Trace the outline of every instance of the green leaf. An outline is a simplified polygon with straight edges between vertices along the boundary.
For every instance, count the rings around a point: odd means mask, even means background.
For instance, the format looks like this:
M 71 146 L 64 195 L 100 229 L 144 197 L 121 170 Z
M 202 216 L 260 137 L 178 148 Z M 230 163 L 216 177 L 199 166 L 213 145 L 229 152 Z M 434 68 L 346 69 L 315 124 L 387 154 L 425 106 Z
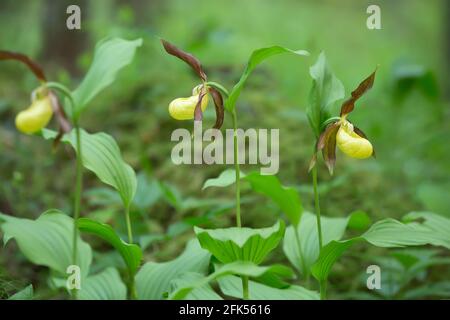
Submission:
M 297 190 L 291 187 L 286 187 L 282 185 L 277 177 L 273 175 L 262 175 L 257 172 L 253 172 L 244 178 L 249 181 L 253 190 L 270 198 L 280 208 L 283 213 L 285 213 L 291 224 L 298 225 L 303 209 Z
M 283 250 L 292 265 L 296 267 L 305 278 L 310 274 L 310 268 L 316 261 L 319 256 L 319 245 L 317 229 L 317 221 L 315 215 L 309 212 L 305 212 L 302 216 L 300 224 L 295 228 L 291 226 L 287 227 L 283 243 Z M 345 230 L 352 220 L 359 227 L 363 227 L 364 222 L 366 227 L 370 221 L 365 213 L 357 212 L 345 218 L 341 217 L 334 218 L 323 216 L 321 218 L 321 223 L 323 238 L 323 246 L 333 240 L 339 240 L 344 234 Z M 296 236 L 295 229 L 298 231 Z
M 86 218 L 81 218 L 77 220 L 77 225 L 80 231 L 93 234 L 99 237 L 110 244 L 119 252 L 127 266 L 129 271 L 131 275 L 135 274 L 140 264 L 142 257 L 142 252 L 139 246 L 135 244 L 130 244 L 125 242 L 118 236 L 110 225 L 102 223 Z
M 429 226 L 436 226 L 429 221 L 436 222 L 435 217 L 431 215 L 422 213 L 412 213 L 406 216 L 407 219 L 415 218 L 419 216 L 423 216 L 427 217 L 426 223 L 420 224 L 415 222 L 413 223 L 405 224 L 393 219 L 388 219 L 382 220 L 374 224 L 370 229 L 360 236 L 342 241 L 332 241 L 324 246 L 318 260 L 312 267 L 312 273 L 315 278 L 319 280 L 326 280 L 330 272 L 332 267 L 339 257 L 351 246 L 356 242 L 365 241 L 377 247 L 398 247 L 428 245 L 443 246 L 450 250 L 448 233 L 446 233 L 446 226 L 448 226 L 448 219 L 438 216 L 443 219 L 444 228 L 436 230 Z
M 202 190 L 203 190 L 210 187 L 226 187 L 231 185 L 235 183 L 236 179 L 236 171 L 233 169 L 225 169 L 217 178 L 213 178 L 206 180 L 202 188 Z M 240 173 L 240 177 L 241 179 L 245 177 L 245 173 L 241 171 Z
M 226 264 L 236 261 L 249 261 L 258 264 L 262 262 L 269 252 L 275 249 L 283 236 L 285 228 L 284 222 L 280 220 L 272 227 L 260 229 L 242 228 L 237 227 L 222 229 L 214 229 L 208 230 L 196 227 L 193 228 L 202 247 L 210 252 L 221 262 Z
M 134 56 L 136 49 L 142 45 L 142 39 L 139 39 L 130 41 L 118 38 L 109 38 L 101 41 L 97 44 L 94 55 L 93 61 L 85 77 L 77 89 L 72 92 L 76 107 L 76 117 L 85 109 L 87 104 L 101 91 L 112 83 L 120 70 L 131 62 Z
M 143 265 L 135 277 L 136 285 L 137 295 L 140 300 L 158 300 L 163 299 L 165 293 L 169 292 L 171 281 L 179 277 L 186 272 L 193 272 L 201 274 L 206 274 L 208 270 L 211 255 L 206 251 L 201 248 L 196 239 L 189 242 L 184 252 L 178 257 L 171 261 L 161 263 L 149 262 Z
M 125 300 L 127 291 L 125 284 L 123 283 L 117 270 L 117 269 L 111 267 L 106 269 L 100 273 L 89 277 L 82 282 L 80 291 L 78 289 L 78 300 Z
M 317 61 L 310 69 L 310 74 L 313 79 L 313 85 L 310 93 L 309 102 L 307 109 L 307 113 L 308 119 L 313 130 L 317 137 L 320 135 L 322 122 L 326 121 L 328 117 L 328 109 L 337 101 L 344 98 L 345 94 L 344 86 L 341 82 L 333 73 L 329 67 L 324 53 L 322 52 L 319 56 Z
M 62 276 L 66 276 L 67 267 L 73 264 L 72 256 L 73 244 L 73 219 L 61 212 L 53 209 L 45 212 L 36 220 L 17 218 L 8 215 L 0 214 L 0 221 L 4 221 L 0 226 L 4 234 L 4 243 L 6 244 L 10 239 L 14 238 L 18 244 L 19 248 L 28 260 L 35 264 L 48 267 Z M 90 246 L 78 237 L 77 240 L 77 263 L 81 270 L 82 280 L 86 277 L 88 273 L 92 258 L 92 254 Z
M 102 182 L 116 189 L 120 195 L 125 207 L 128 207 L 133 199 L 136 192 L 137 184 L 136 176 L 134 171 L 128 164 L 123 161 L 120 150 L 113 137 L 105 133 L 99 133 L 91 134 L 81 129 L 80 135 L 81 137 L 81 144 L 83 163 L 84 167 L 95 173 Z M 63 137 L 62 141 L 70 144 L 76 151 L 76 133 L 74 129 Z M 43 136 L 47 139 L 52 139 L 56 136 L 56 132 L 49 130 L 43 130 Z
M 240 178 L 243 180 L 248 181 L 254 191 L 264 195 L 274 201 L 274 202 L 287 217 L 293 225 L 297 225 L 300 219 L 303 210 L 300 198 L 296 189 L 290 187 L 286 187 L 282 185 L 277 177 L 273 175 L 262 175 L 258 172 L 253 172 L 247 175 L 241 171 Z M 227 169 L 220 174 L 217 178 L 208 179 L 203 185 L 203 189 L 210 187 L 226 187 L 236 182 L 235 169 Z
M 236 261 L 229 264 L 223 265 L 218 267 L 217 270 L 206 277 L 198 277 L 193 281 L 188 282 L 174 290 L 170 296 L 170 299 L 177 300 L 185 299 L 196 290 L 200 288 L 204 288 L 212 281 L 228 275 L 238 275 L 252 277 L 261 277 L 266 274 L 275 274 L 289 277 L 293 276 L 292 270 L 281 265 L 265 266 L 257 266 L 256 264 L 246 261 Z
M 182 300 L 180 299 L 189 300 L 223 300 L 221 296 L 216 293 L 207 283 L 191 288 L 192 285 L 202 282 L 205 277 L 202 274 L 189 272 L 183 274 L 178 278 L 174 279 L 170 284 L 171 289 L 170 292 L 169 299 L 174 300 Z M 179 293 L 182 292 L 182 295 Z
M 231 112 L 234 112 L 237 100 L 246 81 L 251 73 L 256 67 L 258 65 L 265 60 L 275 55 L 286 53 L 291 53 L 296 55 L 305 56 L 309 55 L 308 51 L 303 50 L 299 50 L 295 51 L 290 49 L 279 46 L 271 46 L 273 47 L 263 48 L 254 51 L 251 55 L 247 65 L 238 83 L 234 86 L 229 95 L 226 101 L 225 106 L 226 109 Z
M 33 300 L 34 292 L 33 287 L 31 284 L 26 287 L 8 298 L 8 300 Z
M 273 288 L 254 281 L 249 281 L 249 290 L 250 300 L 319 300 L 319 296 L 317 292 L 309 290 L 300 286 L 292 285 L 285 289 Z M 236 276 L 226 276 L 218 280 L 221 291 L 226 295 L 229 296 L 242 299 L 243 295 L 242 290 L 242 282 L 240 278 Z
M 420 224 L 434 232 L 435 237 L 440 238 L 441 245 L 447 248 L 450 248 L 450 219 L 440 215 L 430 212 L 411 212 L 403 217 L 403 221 L 408 222 L 419 220 L 424 221 Z

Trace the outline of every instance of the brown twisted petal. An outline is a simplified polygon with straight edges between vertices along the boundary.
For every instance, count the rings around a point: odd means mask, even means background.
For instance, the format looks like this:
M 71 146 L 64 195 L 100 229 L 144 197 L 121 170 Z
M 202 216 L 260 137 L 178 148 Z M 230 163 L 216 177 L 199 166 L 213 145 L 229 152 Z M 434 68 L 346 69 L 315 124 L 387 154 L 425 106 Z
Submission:
M 313 168 L 316 163 L 317 157 L 317 153 L 322 150 L 323 157 L 326 165 L 331 175 L 333 173 L 336 157 L 335 151 L 336 147 L 336 134 L 340 126 L 340 121 L 336 121 L 329 124 L 321 134 L 316 142 L 315 151 L 309 165 L 309 171 Z
M 34 61 L 27 56 L 23 54 L 14 52 L 0 50 L 0 60 L 15 60 L 24 63 L 34 74 L 40 82 L 45 82 L 46 78 L 43 69 Z
M 220 129 L 223 123 L 224 119 L 224 110 L 223 99 L 221 94 L 217 89 L 210 87 L 209 90 L 214 102 L 216 114 L 216 122 L 213 128 L 218 129 Z
M 182 60 L 192 67 L 193 69 L 200 78 L 202 81 L 206 81 L 207 77 L 202 67 L 200 62 L 195 56 L 180 49 L 173 44 L 163 39 L 161 39 L 161 41 L 166 52 Z
M 56 117 L 58 124 L 58 134 L 53 143 L 53 148 L 57 147 L 64 134 L 70 132 L 72 128 L 64 110 L 59 102 L 59 100 L 57 96 L 53 91 L 49 90 L 49 94 L 48 94 L 51 101 L 51 105 L 54 113 Z
M 202 105 L 202 101 L 205 96 L 207 93 L 204 86 L 202 86 L 200 91 L 198 100 L 194 110 L 194 121 L 202 121 L 203 117 L 203 114 L 201 106 Z
M 363 95 L 369 90 L 372 88 L 374 81 L 377 68 L 376 68 L 374 72 L 361 82 L 357 88 L 351 93 L 351 97 L 342 103 L 340 114 L 341 117 L 346 115 L 353 111 L 355 102 Z

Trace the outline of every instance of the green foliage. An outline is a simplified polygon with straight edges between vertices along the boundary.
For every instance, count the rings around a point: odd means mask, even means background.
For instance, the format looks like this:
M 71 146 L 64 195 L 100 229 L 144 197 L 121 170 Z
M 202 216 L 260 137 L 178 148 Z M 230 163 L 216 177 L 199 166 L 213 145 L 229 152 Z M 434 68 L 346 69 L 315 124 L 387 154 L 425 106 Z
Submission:
M 304 50 L 299 50 L 295 51 L 290 49 L 278 46 L 273 46 L 271 47 L 258 49 L 252 52 L 247 65 L 238 83 L 234 86 L 229 95 L 225 103 L 225 107 L 229 112 L 234 112 L 236 105 L 237 100 L 245 83 L 252 72 L 256 68 L 258 64 L 271 57 L 283 53 L 291 53 L 296 55 L 305 56 L 310 54 Z
M 201 274 L 206 274 L 211 256 L 208 252 L 200 248 L 197 240 L 191 240 L 182 254 L 174 260 L 162 263 L 148 262 L 142 266 L 136 276 L 136 285 L 137 295 L 140 300 L 161 300 L 170 290 L 171 281 L 177 278 L 185 272 L 193 272 Z
M 60 211 L 55 209 L 44 212 L 38 219 L 33 220 L 18 218 L 2 214 L 0 214 L 0 227 L 4 234 L 4 241 L 5 245 L 10 239 L 15 239 L 21 251 L 29 261 L 35 264 L 48 267 L 61 276 L 65 276 L 67 267 L 73 264 L 72 257 L 72 249 L 73 239 L 72 235 L 73 227 L 73 220 L 69 217 Z M 90 246 L 78 237 L 77 263 L 80 267 L 82 278 L 86 277 L 88 273 L 92 258 L 92 252 Z
M 28 286 L 16 293 L 8 298 L 8 300 L 32 300 L 34 295 L 33 285 L 28 285 Z
M 450 249 L 449 235 L 448 228 L 450 224 L 450 220 L 433 214 L 425 213 L 412 213 L 404 217 L 410 219 L 420 217 L 426 217 L 426 222 L 422 223 L 416 223 L 416 222 L 405 224 L 393 219 L 387 219 L 376 222 L 370 229 L 360 236 L 346 240 L 340 241 L 331 241 L 324 247 L 317 262 L 312 266 L 312 275 L 319 280 L 326 280 L 334 264 L 345 251 L 356 242 L 365 241 L 375 246 L 391 248 L 393 247 L 416 246 L 430 244 L 436 246 L 442 246 Z
M 119 252 L 127 266 L 129 271 L 131 275 L 134 275 L 140 265 L 142 257 L 142 252 L 138 245 L 132 244 L 127 243 L 120 238 L 113 229 L 110 225 L 102 223 L 86 218 L 81 218 L 77 220 L 77 225 L 80 231 L 96 235 L 108 243 L 112 246 Z
M 142 45 L 142 39 L 139 39 L 130 41 L 118 38 L 113 38 L 109 39 L 105 39 L 97 44 L 92 64 L 88 72 L 83 80 L 76 90 L 73 91 L 73 95 L 76 107 L 75 114 L 77 117 L 84 110 L 89 102 L 101 91 L 112 83 L 115 79 L 118 72 L 132 61 L 135 53 L 136 49 Z
M 115 268 L 108 268 L 98 274 L 90 276 L 83 282 L 81 288 L 78 293 L 78 300 L 125 300 L 127 291 L 125 284 L 121 280 L 119 273 Z
M 258 264 L 262 262 L 269 252 L 276 248 L 284 234 L 285 226 L 282 221 L 279 221 L 271 227 L 262 229 L 240 228 L 236 227 L 223 229 L 218 229 L 208 230 L 197 227 L 194 230 L 202 247 L 210 252 L 222 263 L 228 263 L 236 261 L 249 261 Z
M 322 123 L 329 118 L 328 110 L 337 101 L 344 98 L 345 93 L 343 84 L 341 82 L 333 73 L 329 67 L 324 53 L 322 52 L 314 65 L 310 69 L 310 74 L 313 79 L 313 85 L 310 93 L 308 106 L 306 111 L 309 122 L 317 138 L 319 136 L 322 130 Z

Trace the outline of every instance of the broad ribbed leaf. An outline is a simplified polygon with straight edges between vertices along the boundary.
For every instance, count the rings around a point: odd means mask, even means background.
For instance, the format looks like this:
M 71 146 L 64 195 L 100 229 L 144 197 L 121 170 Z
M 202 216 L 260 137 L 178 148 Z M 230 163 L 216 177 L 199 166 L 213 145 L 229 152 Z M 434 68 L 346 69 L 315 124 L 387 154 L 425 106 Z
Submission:
M 140 264 L 142 257 L 142 252 L 139 246 L 135 244 L 131 244 L 127 243 L 120 238 L 113 229 L 110 225 L 102 223 L 86 218 L 80 218 L 77 222 L 78 228 L 83 232 L 94 234 L 110 244 L 118 251 L 124 260 L 126 264 L 131 275 L 135 274 Z
M 188 244 L 184 252 L 178 257 L 171 261 L 161 263 L 149 262 L 143 265 L 137 274 L 135 278 L 138 299 L 143 300 L 158 300 L 163 299 L 165 294 L 169 292 L 171 281 L 179 277 L 186 272 L 195 272 L 203 275 L 207 273 L 211 255 L 206 251 L 200 248 L 197 240 L 191 240 Z
M 98 274 L 90 276 L 82 282 L 81 288 L 78 292 L 78 300 L 125 300 L 127 291 L 125 284 L 121 280 L 119 273 L 116 269 L 111 267 L 103 271 Z
M 344 86 L 341 82 L 333 73 L 327 63 L 325 55 L 323 51 L 319 56 L 317 61 L 314 65 L 310 67 L 310 74 L 313 79 L 313 85 L 310 93 L 309 102 L 307 109 L 307 116 L 314 133 L 319 137 L 322 123 L 328 118 L 328 109 L 337 101 L 344 98 L 345 94 Z
M 283 243 L 283 250 L 292 265 L 296 267 L 305 278 L 310 274 L 310 268 L 316 261 L 319 256 L 319 245 L 317 229 L 317 221 L 315 215 L 309 212 L 305 212 L 302 216 L 301 221 L 297 228 L 293 226 L 287 227 Z M 362 223 L 368 225 L 371 221 L 360 216 L 368 217 L 365 213 L 357 212 L 345 218 L 334 218 L 322 216 L 321 223 L 323 238 L 323 244 L 325 245 L 333 240 L 339 240 L 344 234 L 346 228 L 350 221 L 356 219 L 360 221 L 359 226 L 361 229 L 363 227 Z M 295 233 L 295 228 L 297 231 L 297 236 Z
M 242 228 L 237 227 L 221 229 L 210 229 L 210 230 L 194 227 L 194 230 L 202 247 L 210 252 L 221 262 L 226 264 L 236 261 L 249 261 L 258 264 L 262 262 L 269 252 L 276 248 L 284 234 L 285 227 L 284 222 L 280 220 L 272 227 L 260 229 Z
M 250 300 L 319 300 L 318 292 L 309 290 L 300 286 L 292 285 L 284 289 L 275 288 L 253 281 L 249 281 Z M 221 291 L 228 296 L 242 299 L 243 296 L 242 291 L 242 282 L 240 278 L 236 276 L 226 276 L 218 280 Z
M 36 220 L 17 218 L 8 215 L 0 214 L 0 227 L 4 234 L 4 243 L 6 244 L 10 239 L 14 238 L 25 257 L 33 263 L 39 265 L 48 267 L 62 276 L 66 276 L 67 267 L 73 264 L 72 256 L 73 244 L 73 219 L 58 210 L 49 210 L 44 213 Z M 90 246 L 78 237 L 77 252 L 77 263 L 81 270 L 82 279 L 88 274 L 92 258 L 92 254 Z
M 450 248 L 450 219 L 435 213 L 429 212 L 411 212 L 403 217 L 403 221 L 408 222 L 420 220 L 424 221 L 420 224 L 431 230 L 435 233 L 435 236 L 441 239 L 442 243 L 441 245 Z
M 205 280 L 204 282 L 205 276 L 198 273 L 188 272 L 183 274 L 178 278 L 174 280 L 170 283 L 171 291 L 172 292 L 169 296 L 170 301 L 171 300 L 223 300 L 221 296 L 216 293 L 210 286 Z
M 217 270 L 206 277 L 198 277 L 189 282 L 185 282 L 184 286 L 179 286 L 170 294 L 170 299 L 175 300 L 187 299 L 192 293 L 201 288 L 207 288 L 208 284 L 212 281 L 228 275 L 238 275 L 256 278 L 261 277 L 266 274 L 275 274 L 278 276 L 288 277 L 292 278 L 293 274 L 292 270 L 281 265 L 265 266 L 257 266 L 256 264 L 246 261 L 237 261 L 218 267 Z
M 444 246 L 450 250 L 449 235 L 444 228 L 444 232 L 430 228 L 430 222 L 421 224 L 415 222 L 413 223 L 405 224 L 393 219 L 385 219 L 376 223 L 366 232 L 358 237 L 342 241 L 332 241 L 323 248 L 318 260 L 312 267 L 312 273 L 315 278 L 319 280 L 326 280 L 330 272 L 332 267 L 339 257 L 352 245 L 357 242 L 366 241 L 373 245 L 380 247 L 398 247 L 427 245 Z M 448 224 L 447 218 L 439 217 L 444 219 L 443 223 Z M 415 213 L 408 217 L 409 218 L 414 217 Z M 443 238 L 445 236 L 448 238 Z
M 262 194 L 274 201 L 274 202 L 287 217 L 293 225 L 297 225 L 299 221 L 303 210 L 300 198 L 297 191 L 293 188 L 283 186 L 275 175 L 262 175 L 258 172 L 253 172 L 247 175 L 241 171 L 240 176 L 241 180 L 248 181 L 254 191 Z M 203 185 L 203 189 L 210 187 L 226 187 L 235 183 L 236 178 L 234 169 L 227 169 L 220 174 L 217 178 L 208 179 Z
M 105 133 L 99 133 L 91 134 L 83 130 L 80 131 L 82 144 L 81 144 L 83 164 L 87 169 L 95 173 L 100 180 L 116 189 L 119 193 L 123 202 L 126 207 L 130 204 L 133 199 L 136 192 L 137 184 L 136 176 L 134 171 L 128 164 L 123 161 L 120 150 L 113 137 Z M 76 151 L 76 134 L 74 129 L 63 137 L 62 141 L 70 144 Z M 53 131 L 44 129 L 42 133 L 45 139 L 52 139 L 56 137 L 57 133 Z
M 142 45 L 142 39 L 139 39 L 130 41 L 118 38 L 111 38 L 109 39 L 105 39 L 99 42 L 96 47 L 92 64 L 84 79 L 76 90 L 72 93 L 75 101 L 76 109 L 76 115 L 79 115 L 85 108 L 88 103 L 101 91 L 112 83 L 115 79 L 117 74 L 120 70 L 131 62 L 134 56 L 136 49 Z
M 271 46 L 273 47 L 263 48 L 254 51 L 251 55 L 247 65 L 238 83 L 232 89 L 226 102 L 225 107 L 228 111 L 233 112 L 236 106 L 236 102 L 247 79 L 251 73 L 260 63 L 269 58 L 275 55 L 286 53 L 291 53 L 296 55 L 305 56 L 309 55 L 308 51 L 303 50 L 299 50 L 295 51 L 290 49 L 279 46 Z
M 32 300 L 34 295 L 34 292 L 33 287 L 31 284 L 26 287 L 8 298 L 8 300 Z

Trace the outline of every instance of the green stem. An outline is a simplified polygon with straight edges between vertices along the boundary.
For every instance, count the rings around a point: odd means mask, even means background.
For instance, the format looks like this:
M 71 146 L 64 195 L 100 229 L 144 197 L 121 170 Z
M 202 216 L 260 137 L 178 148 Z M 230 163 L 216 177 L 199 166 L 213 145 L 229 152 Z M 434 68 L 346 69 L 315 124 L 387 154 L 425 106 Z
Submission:
M 76 172 L 74 205 L 73 222 L 73 235 L 72 258 L 72 264 L 77 266 L 77 248 L 78 230 L 77 221 L 80 216 L 81 205 L 82 183 L 82 170 L 83 172 L 82 154 L 81 139 L 80 128 L 78 122 L 78 118 L 75 114 L 75 103 L 72 95 L 69 89 L 63 85 L 59 83 L 53 82 L 48 82 L 44 85 L 49 88 L 57 90 L 67 97 L 71 105 L 72 116 L 72 120 L 74 124 L 75 131 L 76 137 Z M 73 295 L 74 299 L 77 299 L 77 290 L 73 289 Z
M 241 217 L 240 204 L 240 177 L 239 152 L 237 134 L 237 118 L 236 111 L 232 111 L 232 115 L 234 134 L 234 162 L 235 166 L 236 184 L 236 224 L 238 228 L 242 227 Z M 249 284 L 249 280 L 247 276 L 241 276 L 242 281 L 243 295 L 243 300 L 249 300 L 249 290 L 248 286 Z
M 320 293 L 320 299 L 322 300 L 326 300 L 327 281 L 325 280 L 321 280 L 319 281 Z
M 317 227 L 319 243 L 319 256 L 320 254 L 323 246 L 321 220 L 321 216 L 319 198 L 318 190 L 317 173 L 317 166 L 312 167 L 313 186 L 314 192 L 315 211 L 317 222 Z M 320 281 L 319 286 L 320 284 L 320 293 L 321 299 L 325 299 L 326 297 L 326 281 Z
M 130 214 L 129 205 L 127 205 L 125 211 L 126 218 L 126 222 L 128 238 L 128 241 L 131 245 L 133 242 L 133 236 L 132 232 L 131 223 Z
M 309 271 L 306 266 L 306 262 L 304 258 L 302 249 L 301 244 L 300 238 L 298 234 L 298 226 L 294 226 L 294 233 L 296 240 L 299 252 L 299 258 L 300 258 L 303 271 L 303 275 L 305 278 L 305 282 L 306 280 L 307 287 L 309 287 Z

